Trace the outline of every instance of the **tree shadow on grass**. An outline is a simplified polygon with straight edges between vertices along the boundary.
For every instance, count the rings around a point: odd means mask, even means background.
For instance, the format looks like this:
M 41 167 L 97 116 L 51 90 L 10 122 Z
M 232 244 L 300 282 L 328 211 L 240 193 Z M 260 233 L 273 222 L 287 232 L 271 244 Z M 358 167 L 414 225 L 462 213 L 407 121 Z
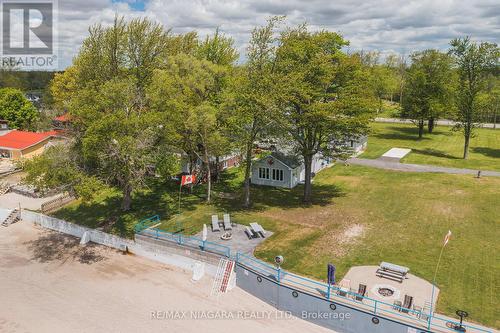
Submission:
M 122 218 L 123 213 L 120 208 L 121 204 L 121 197 L 117 195 L 113 194 L 100 201 L 81 202 L 76 206 L 72 206 L 64 207 L 51 215 L 61 219 L 91 228 L 98 228 L 104 231 L 109 231 L 113 229 L 121 235 L 123 235 L 127 233 L 125 224 L 123 223 Z
M 402 140 L 417 141 L 430 140 L 435 135 L 444 135 L 448 136 L 453 135 L 453 131 L 438 129 L 434 129 L 433 133 L 426 132 L 420 140 L 418 137 L 418 128 L 415 126 L 388 126 L 382 131 L 378 130 L 369 135 L 378 138 L 388 140 Z
M 435 149 L 429 148 L 425 148 L 427 149 L 412 149 L 412 152 L 417 153 L 422 155 L 438 157 L 442 158 L 453 159 L 460 159 L 459 157 L 451 155 L 443 151 Z
M 383 133 L 382 131 L 377 131 L 371 134 L 370 135 L 376 138 L 388 140 L 400 140 L 421 141 L 418 137 L 418 128 L 410 126 L 389 126 L 384 129 Z M 424 136 L 421 140 L 428 140 L 431 138 Z
M 346 196 L 346 194 L 339 186 L 322 184 L 313 184 L 312 199 L 311 203 L 307 204 L 303 202 L 303 185 L 299 185 L 293 189 L 252 185 L 251 190 L 252 211 L 260 211 L 272 208 L 291 208 L 310 207 L 313 205 L 325 206 L 331 204 L 333 198 Z M 242 206 L 242 194 L 232 199 L 216 200 L 215 205 L 219 208 L 228 211 L 239 211 L 247 209 Z M 238 193 L 242 193 L 242 188 Z
M 475 147 L 471 150 L 475 153 L 481 154 L 485 156 L 496 158 L 500 158 L 500 149 L 491 148 L 487 147 Z
M 158 214 L 162 221 L 168 221 L 178 213 L 178 205 L 179 183 L 174 181 L 162 182 L 152 180 L 147 190 L 137 192 L 133 196 L 132 206 L 130 211 L 124 213 L 121 209 L 122 198 L 120 192 L 113 192 L 104 199 L 87 203 L 81 203 L 77 206 L 71 206 L 57 211 L 53 215 L 62 219 L 92 228 L 130 238 L 134 237 L 134 226 L 142 220 Z M 302 202 L 303 186 L 301 185 L 293 189 L 278 188 L 252 185 L 251 192 L 251 198 L 253 205 L 249 211 L 261 211 L 272 207 L 289 208 L 310 207 Z M 242 205 L 243 186 L 240 173 L 232 172 L 224 172 L 221 176 L 221 181 L 214 184 L 211 203 L 216 209 L 231 212 L 246 210 Z M 191 190 L 187 187 L 182 187 L 182 212 L 194 212 L 206 201 L 206 184 L 196 186 Z M 338 186 L 314 183 L 313 188 L 312 205 L 329 205 L 333 198 L 346 195 Z M 172 226 L 171 232 L 178 226 Z
M 83 247 L 79 244 L 80 240 L 77 238 L 56 232 L 48 231 L 41 235 L 38 239 L 24 243 L 32 253 L 31 254 L 31 259 L 44 263 L 57 261 L 64 262 L 68 260 L 75 260 L 83 264 L 92 264 L 106 259 L 105 257 L 99 254 L 99 248 L 96 244 L 90 243 Z
M 122 199 L 122 195 L 118 191 L 114 191 L 104 198 L 88 202 L 82 202 L 78 205 L 65 207 L 54 213 L 52 215 L 59 218 L 82 225 L 125 237 L 132 238 L 134 234 L 134 226 L 140 221 L 158 214 L 161 219 L 167 219 L 177 212 L 177 196 L 179 189 L 178 185 L 173 182 L 166 182 L 152 181 L 148 184 L 148 188 L 137 192 L 133 194 L 132 206 L 130 210 L 125 212 L 121 209 Z M 189 208 L 200 200 L 192 199 L 187 194 L 187 188 L 183 188 L 183 207 Z

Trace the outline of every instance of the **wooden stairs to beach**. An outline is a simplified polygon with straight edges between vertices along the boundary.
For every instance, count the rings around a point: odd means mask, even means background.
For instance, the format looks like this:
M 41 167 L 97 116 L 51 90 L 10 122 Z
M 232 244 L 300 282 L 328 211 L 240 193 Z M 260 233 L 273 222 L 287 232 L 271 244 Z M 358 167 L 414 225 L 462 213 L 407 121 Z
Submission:
M 20 212 L 18 208 L 14 209 L 2 223 L 2 226 L 7 227 L 11 224 L 12 224 L 20 220 Z

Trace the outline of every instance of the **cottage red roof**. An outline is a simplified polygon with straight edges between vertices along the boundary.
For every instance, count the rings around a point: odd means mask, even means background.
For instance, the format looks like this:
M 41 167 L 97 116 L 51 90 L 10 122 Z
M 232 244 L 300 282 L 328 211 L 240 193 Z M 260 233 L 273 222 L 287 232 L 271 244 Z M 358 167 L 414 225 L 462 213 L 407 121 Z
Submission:
M 56 131 L 42 132 L 38 133 L 34 132 L 30 132 L 14 130 L 0 137 L 0 148 L 18 150 L 22 150 L 37 144 L 53 136 L 57 135 Z
M 68 122 L 70 118 L 69 114 L 67 113 L 64 114 L 59 116 L 53 119 L 60 122 Z

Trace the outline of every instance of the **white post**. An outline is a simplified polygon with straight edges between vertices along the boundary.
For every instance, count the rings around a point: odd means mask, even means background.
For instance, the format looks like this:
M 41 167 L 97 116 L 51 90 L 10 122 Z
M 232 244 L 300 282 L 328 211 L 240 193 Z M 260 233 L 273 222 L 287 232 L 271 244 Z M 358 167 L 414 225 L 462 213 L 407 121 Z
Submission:
M 433 276 L 432 289 L 431 296 L 430 309 L 428 325 L 428 330 L 430 330 L 433 314 L 433 306 L 435 289 L 436 279 L 437 274 L 439 266 L 442 256 L 446 243 L 442 246 L 442 247 L 436 267 L 434 277 Z

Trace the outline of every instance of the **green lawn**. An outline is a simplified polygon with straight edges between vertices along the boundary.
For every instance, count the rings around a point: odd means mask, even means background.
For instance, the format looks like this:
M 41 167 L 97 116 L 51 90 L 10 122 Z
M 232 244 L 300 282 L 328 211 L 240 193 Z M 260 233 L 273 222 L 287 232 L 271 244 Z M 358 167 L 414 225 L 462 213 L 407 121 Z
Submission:
M 291 190 L 256 187 L 252 189 L 254 208 L 249 211 L 241 209 L 239 196 L 242 177 L 238 168 L 224 174 L 223 181 L 215 186 L 214 204 L 203 204 L 203 188 L 198 188 L 193 194 L 183 193 L 183 214 L 176 215 L 177 197 L 176 184 L 156 185 L 134 197 L 134 210 L 122 216 L 119 211 L 119 193 L 109 191 L 93 203 L 85 205 L 77 202 L 55 213 L 59 217 L 89 226 L 102 228 L 118 234 L 132 236 L 132 226 L 142 218 L 158 213 L 163 219 L 161 228 L 176 232 L 181 224 L 185 234 L 193 234 L 201 230 L 203 223 L 210 223 L 211 213 L 231 212 L 234 221 L 243 225 L 255 220 L 276 233 L 257 249 L 256 256 L 270 262 L 278 253 L 285 256 L 285 269 L 319 279 L 325 279 L 327 262 L 336 263 L 340 278 L 353 265 L 377 265 L 383 260 L 410 267 L 413 274 L 431 280 L 444 235 L 451 228 L 453 237 L 444 254 L 437 281 L 441 291 L 438 306 L 438 312 L 451 315 L 459 308 L 469 311 L 471 319 L 486 325 L 500 327 L 500 308 L 496 298 L 500 290 L 500 230 L 498 209 L 500 202 L 500 178 L 486 177 L 476 179 L 470 176 L 456 175 L 393 172 L 357 166 L 337 166 L 320 172 L 314 181 L 314 205 L 306 206 L 300 205 L 301 187 Z M 345 236 L 353 230 L 360 232 L 350 238 Z
M 500 130 L 486 129 L 478 129 L 476 137 L 471 140 L 470 155 L 468 160 L 462 160 L 463 152 L 464 139 L 461 133 L 452 131 L 450 127 L 442 126 L 438 126 L 432 134 L 425 133 L 423 140 L 418 140 L 418 131 L 416 126 L 409 124 L 372 123 L 371 126 L 372 132 L 369 137 L 367 151 L 360 156 L 364 158 L 378 158 L 390 149 L 395 147 L 412 149 L 412 152 L 404 158 L 402 162 L 420 164 L 428 164 L 451 167 L 490 170 L 500 170 Z
M 500 178 L 486 178 L 479 180 L 469 176 L 402 173 L 353 166 L 347 167 L 337 167 L 318 174 L 316 185 L 338 185 L 345 195 L 334 198 L 331 205 L 291 209 L 273 208 L 262 214 L 267 217 L 273 216 L 281 231 L 258 249 L 257 256 L 270 261 L 279 252 L 285 256 L 285 268 L 320 279 L 325 279 L 327 262 L 335 263 L 341 276 L 352 266 L 363 265 L 377 265 L 383 260 L 410 267 L 413 273 L 431 281 L 444 235 L 450 228 L 453 233 L 453 238 L 443 255 L 442 263 L 437 278 L 437 283 L 441 290 L 438 306 L 439 312 L 451 315 L 458 309 L 465 309 L 470 312 L 471 319 L 491 326 L 500 327 L 500 307 L 496 301 L 500 286 L 500 228 L 498 211 L 500 202 Z M 363 236 L 344 241 L 344 232 L 353 225 L 362 226 Z

